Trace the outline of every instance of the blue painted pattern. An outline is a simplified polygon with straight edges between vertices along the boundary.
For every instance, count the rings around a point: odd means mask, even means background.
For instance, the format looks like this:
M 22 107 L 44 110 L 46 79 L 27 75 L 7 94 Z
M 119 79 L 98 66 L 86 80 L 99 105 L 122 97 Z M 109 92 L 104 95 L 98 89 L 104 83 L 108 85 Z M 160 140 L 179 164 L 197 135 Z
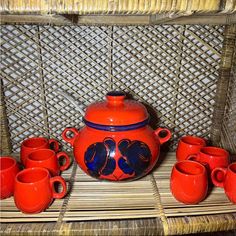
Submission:
M 118 164 L 120 168 L 124 173 L 129 174 L 134 174 L 135 177 L 138 177 L 142 175 L 146 170 L 149 166 L 151 158 L 151 152 L 149 148 L 146 144 L 142 142 L 137 140 L 131 141 L 127 139 L 123 140 L 121 140 L 118 145 L 119 150 L 122 155 L 118 160 Z
M 147 169 L 150 163 L 151 157 L 151 152 L 148 146 L 144 143 L 140 141 L 136 140 L 132 141 L 128 139 L 122 139 L 118 144 L 118 148 L 122 156 L 118 160 L 118 165 L 121 170 L 126 174 L 132 175 L 132 177 L 138 177 L 142 175 Z M 98 142 L 91 145 L 87 149 L 84 156 L 84 160 L 87 167 L 87 169 L 91 176 L 98 177 L 102 175 L 106 176 L 112 174 L 116 168 L 115 153 L 116 155 L 116 145 L 115 141 L 111 138 L 107 138 L 102 142 Z
M 149 118 L 146 119 L 146 120 L 133 124 L 128 125 L 124 125 L 118 126 L 120 125 L 115 126 L 107 125 L 98 124 L 88 121 L 84 118 L 83 119 L 83 120 L 87 127 L 93 128 L 99 130 L 115 132 L 122 131 L 136 130 L 136 129 L 144 127 L 149 123 Z
M 114 158 L 115 152 L 115 143 L 113 139 L 107 138 L 102 142 L 98 142 L 93 144 L 88 147 L 85 153 L 84 160 L 87 167 L 87 169 L 91 176 L 98 177 L 101 175 L 108 175 L 114 172 L 114 171 L 116 167 L 116 163 Z

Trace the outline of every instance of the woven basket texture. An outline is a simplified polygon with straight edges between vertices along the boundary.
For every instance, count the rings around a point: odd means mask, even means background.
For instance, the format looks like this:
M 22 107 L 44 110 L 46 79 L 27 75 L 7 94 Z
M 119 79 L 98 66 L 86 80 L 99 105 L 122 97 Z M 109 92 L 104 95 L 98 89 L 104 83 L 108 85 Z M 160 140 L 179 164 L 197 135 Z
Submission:
M 144 14 L 167 13 L 171 14 L 174 13 L 178 13 L 188 15 L 192 14 L 193 12 L 210 13 L 230 13 L 236 11 L 236 4 L 234 0 L 207 0 L 209 1 L 201 0 L 158 0 L 160 1 L 152 0 L 118 0 L 59 0 L 46 0 L 42 1 L 26 0 L 1 0 L 0 11 L 4 12 L 17 13 L 45 13 L 68 13 L 91 14 Z
M 68 126 L 83 127 L 82 114 L 66 99 L 60 95 L 59 90 L 71 95 L 79 105 L 83 109 L 93 102 L 104 99 L 105 94 L 111 90 L 123 90 L 132 98 L 145 104 L 151 116 L 150 125 L 154 128 L 160 126 L 169 128 L 174 133 L 170 146 L 173 151 L 179 137 L 186 134 L 195 135 L 210 138 L 213 110 L 222 51 L 224 26 L 175 25 L 144 26 L 103 27 L 89 26 L 45 26 L 25 25 L 15 26 L 14 25 L 2 26 L 1 34 L 2 44 L 2 60 L 1 64 L 4 100 L 13 152 L 18 152 L 22 140 L 29 136 L 43 135 L 61 140 L 61 134 L 64 128 Z M 233 120 L 235 113 L 227 119 Z M 228 105 L 229 109 L 234 109 Z

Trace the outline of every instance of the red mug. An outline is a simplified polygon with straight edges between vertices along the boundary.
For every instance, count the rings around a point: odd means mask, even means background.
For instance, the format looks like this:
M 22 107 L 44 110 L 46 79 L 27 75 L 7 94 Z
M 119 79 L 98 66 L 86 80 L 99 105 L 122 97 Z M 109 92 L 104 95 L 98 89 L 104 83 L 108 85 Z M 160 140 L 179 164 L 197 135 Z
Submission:
M 66 195 L 67 189 L 65 180 L 61 176 L 56 176 L 51 178 L 48 170 L 44 168 L 37 167 L 33 168 L 26 169 L 20 172 L 16 175 L 15 182 L 14 200 L 17 208 L 24 213 L 39 213 L 47 209 L 52 202 L 54 198 L 58 199 L 62 198 Z M 62 187 L 62 192 L 58 193 L 55 191 L 54 186 L 55 182 L 61 183 Z
M 203 163 L 207 163 L 208 167 L 210 172 L 214 169 L 218 167 L 223 167 L 223 168 L 228 166 L 230 162 L 229 157 L 229 153 L 224 149 L 216 147 L 209 146 L 207 147 L 202 147 L 199 152 L 200 153 L 189 155 L 190 156 L 186 159 L 199 162 L 203 164 Z
M 176 152 L 176 159 L 179 161 L 186 160 L 189 155 L 194 154 L 199 152 L 202 147 L 206 146 L 206 142 L 205 139 L 199 137 L 193 136 L 184 136 L 179 140 Z
M 47 149 L 39 149 L 35 151 L 34 151 L 28 155 L 28 156 L 25 161 L 25 167 L 27 168 L 38 167 L 47 168 L 52 176 L 56 176 L 60 174 L 60 170 L 61 171 L 67 170 L 70 165 L 70 159 L 68 155 L 64 152 L 55 153 L 53 150 Z M 65 163 L 62 165 L 59 164 L 59 160 L 63 158 L 64 160 L 65 158 Z
M 206 168 L 201 164 L 197 162 L 186 160 L 184 160 L 176 163 L 173 168 L 172 171 L 171 175 L 170 188 L 173 195 L 176 199 L 177 200 L 185 204 L 196 204 L 200 202 L 206 197 L 208 189 L 208 178 Z
M 226 168 L 216 168 L 212 171 L 211 176 L 212 181 L 214 185 L 219 187 L 224 188 L 225 193 L 229 200 L 235 204 L 236 204 L 236 162 L 235 162 L 231 164 Z
M 47 149 L 51 148 L 52 149 L 56 152 L 58 152 L 59 148 L 59 142 L 53 139 L 48 139 L 44 137 L 32 137 L 34 138 L 29 138 L 23 141 L 21 145 L 20 156 L 22 164 L 25 165 L 25 161 L 28 155 L 32 152 L 38 149 L 47 148 Z
M 0 199 L 4 199 L 9 197 L 13 195 L 14 189 L 14 182 L 16 174 L 19 172 L 19 167 L 16 160 L 14 158 L 7 156 L 1 156 L 0 159 Z

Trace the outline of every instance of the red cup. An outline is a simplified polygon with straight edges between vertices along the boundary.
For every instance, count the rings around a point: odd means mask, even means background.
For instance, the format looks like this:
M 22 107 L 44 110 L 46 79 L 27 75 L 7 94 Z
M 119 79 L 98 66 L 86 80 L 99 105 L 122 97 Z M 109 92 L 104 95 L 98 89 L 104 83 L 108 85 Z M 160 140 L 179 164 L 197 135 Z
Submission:
M 202 147 L 199 152 L 200 153 L 190 155 L 187 159 L 190 160 L 196 161 L 202 163 L 207 163 L 209 168 L 210 173 L 213 169 L 214 169 L 218 167 L 227 167 L 230 163 L 229 157 L 229 153 L 224 149 L 216 147 L 209 146 L 207 147 Z
M 200 202 L 206 197 L 208 189 L 208 178 L 206 168 L 201 164 L 197 162 L 186 160 L 184 160 L 176 163 L 173 168 L 172 171 L 171 175 L 170 188 L 173 195 L 176 199 L 177 200 L 185 204 L 196 204 Z
M 24 213 L 38 213 L 43 211 L 49 207 L 52 202 L 54 198 L 58 199 L 62 198 L 66 195 L 67 189 L 65 180 L 61 176 L 56 176 L 51 178 L 48 170 L 44 168 L 36 167 L 32 168 L 26 169 L 20 172 L 16 175 L 15 182 L 14 200 L 17 208 Z M 55 191 L 54 186 L 55 182 L 59 182 L 62 186 L 62 192 L 58 193 Z
M 226 168 L 221 168 L 219 167 L 214 169 L 211 174 L 211 178 L 214 185 L 218 187 L 224 188 L 225 193 L 229 200 L 235 204 L 236 204 L 236 162 L 235 162 L 231 164 Z
M 70 165 L 70 159 L 68 155 L 64 152 L 60 152 L 56 154 L 53 150 L 47 149 L 39 149 L 35 151 L 34 151 L 28 155 L 28 156 L 25 161 L 25 167 L 27 168 L 38 167 L 47 168 L 52 176 L 56 176 L 60 174 L 60 171 L 63 171 L 67 169 Z M 65 161 L 66 162 L 62 165 L 60 165 L 60 159 L 64 159 Z
M 43 148 L 50 149 L 50 148 L 52 149 L 56 152 L 58 152 L 59 148 L 59 142 L 53 139 L 49 139 L 42 137 L 32 137 L 34 138 L 29 138 L 23 141 L 21 145 L 20 156 L 22 164 L 25 165 L 25 161 L 28 155 L 32 152 L 38 149 L 45 149 Z
M 179 161 L 186 160 L 189 155 L 194 154 L 199 152 L 202 147 L 206 146 L 206 142 L 205 139 L 199 137 L 191 136 L 184 136 L 179 140 L 176 152 L 176 159 Z
M 9 197 L 13 195 L 14 189 L 14 182 L 16 174 L 19 172 L 19 168 L 17 162 L 14 158 L 7 156 L 1 156 L 0 159 L 0 199 L 4 199 Z

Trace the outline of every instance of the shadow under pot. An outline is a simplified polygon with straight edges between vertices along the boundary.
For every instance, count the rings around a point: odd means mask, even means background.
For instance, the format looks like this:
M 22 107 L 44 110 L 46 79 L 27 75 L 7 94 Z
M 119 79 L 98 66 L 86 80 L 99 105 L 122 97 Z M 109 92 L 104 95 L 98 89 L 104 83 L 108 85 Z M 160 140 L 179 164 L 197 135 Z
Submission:
M 168 129 L 160 128 L 154 130 L 148 125 L 149 119 L 149 115 L 145 107 L 140 103 L 133 100 L 125 99 L 125 95 L 120 92 L 111 92 L 106 95 L 106 100 L 94 103 L 87 107 L 84 118 L 85 126 L 80 130 L 73 128 L 67 128 L 63 131 L 62 136 L 64 140 L 73 146 L 75 159 L 82 170 L 89 175 L 98 179 L 116 181 L 137 179 L 145 175 L 152 170 L 158 159 L 160 151 L 160 145 L 168 141 L 171 137 L 171 133 Z

